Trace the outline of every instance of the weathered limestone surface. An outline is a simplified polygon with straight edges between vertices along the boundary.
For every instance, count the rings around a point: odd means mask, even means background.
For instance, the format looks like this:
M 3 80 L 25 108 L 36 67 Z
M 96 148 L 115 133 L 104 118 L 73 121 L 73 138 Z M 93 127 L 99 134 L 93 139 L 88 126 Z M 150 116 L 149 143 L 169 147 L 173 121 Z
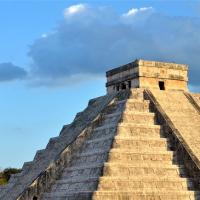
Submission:
M 164 89 L 169 90 L 173 89 L 187 91 L 188 74 L 187 76 L 188 69 L 187 65 L 165 62 L 161 62 L 142 60 L 135 60 L 135 61 L 119 67 L 111 70 L 106 73 L 107 78 L 107 82 L 106 84 L 107 88 L 107 92 L 110 93 L 118 91 L 129 88 L 151 88 L 160 89 L 159 82 L 162 82 Z
M 109 151 L 111 147 L 114 136 L 115 135 L 118 122 L 120 120 L 122 112 L 124 107 L 125 101 L 115 102 L 112 107 L 107 107 L 104 111 L 103 116 L 96 125 L 93 129 L 90 135 L 84 144 L 74 156 L 72 160 L 69 165 L 65 167 L 60 178 L 56 180 L 51 190 L 43 194 L 41 198 L 44 200 L 72 199 L 91 199 L 92 193 L 96 190 L 98 183 L 99 176 L 102 174 L 103 164 L 107 159 Z
M 198 159 L 200 162 L 200 117 L 199 113 L 186 97 L 183 92 L 179 91 L 161 91 L 151 90 L 156 99 L 159 103 L 170 119 L 183 138 L 185 143 L 187 144 L 192 152 Z
M 63 127 L 60 136 L 53 138 L 51 138 L 45 149 L 37 152 L 32 162 L 24 163 L 23 170 L 20 174 L 13 176 L 6 187 L 0 187 L 0 200 L 14 200 L 30 185 L 31 185 L 34 180 L 49 167 L 49 165 L 57 159 L 62 151 L 71 143 L 76 139 L 76 138 L 97 116 L 114 98 L 116 94 L 111 94 L 113 95 L 108 95 L 101 97 L 95 99 L 90 101 L 88 107 L 75 118 L 72 124 Z
M 193 93 L 191 94 L 194 99 L 200 108 L 200 94 L 195 94 Z
M 138 93 L 143 94 L 142 90 L 132 90 L 132 94 L 126 103 L 124 113 L 123 112 L 121 123 L 118 124 L 117 134 L 114 139 L 112 148 L 109 153 L 108 161 L 104 165 L 103 176 L 100 178 L 97 191 L 93 195 L 93 200 L 129 199 L 138 200 L 158 200 L 167 200 L 171 199 L 182 200 L 190 200 L 199 199 L 199 192 L 194 191 L 192 179 L 190 179 L 186 173 L 185 168 L 177 159 L 176 152 L 172 151 L 172 147 L 170 142 L 166 136 L 165 132 L 162 126 L 157 123 L 156 114 L 150 112 L 151 109 L 150 102 L 146 100 L 140 95 Z

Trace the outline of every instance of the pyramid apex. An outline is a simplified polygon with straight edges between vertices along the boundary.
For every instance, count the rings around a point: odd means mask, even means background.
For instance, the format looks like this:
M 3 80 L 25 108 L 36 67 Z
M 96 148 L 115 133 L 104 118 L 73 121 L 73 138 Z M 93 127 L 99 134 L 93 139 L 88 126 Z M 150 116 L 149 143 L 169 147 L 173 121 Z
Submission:
M 173 62 L 169 62 L 153 61 L 141 59 L 137 59 L 132 62 L 110 70 L 106 72 L 107 81 L 106 85 L 108 93 L 111 93 L 130 88 L 153 88 L 165 90 L 171 90 L 169 89 L 177 90 L 181 90 L 188 91 L 187 85 L 188 81 L 188 66 L 185 64 L 180 64 Z

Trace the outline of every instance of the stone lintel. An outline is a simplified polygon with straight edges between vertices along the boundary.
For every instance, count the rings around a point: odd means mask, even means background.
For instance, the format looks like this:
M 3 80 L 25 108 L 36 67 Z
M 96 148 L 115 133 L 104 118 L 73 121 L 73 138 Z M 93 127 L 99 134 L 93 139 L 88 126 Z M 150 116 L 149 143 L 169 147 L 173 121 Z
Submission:
M 179 64 L 172 62 L 163 62 L 153 61 L 141 60 L 142 59 L 138 60 L 138 65 L 141 66 L 145 66 L 161 68 L 170 69 L 174 69 L 186 71 L 188 70 L 188 65 L 184 64 Z
M 120 73 L 124 71 L 131 70 L 129 69 L 134 68 L 140 66 L 153 67 L 169 69 L 173 69 L 185 71 L 188 71 L 188 65 L 183 64 L 179 64 L 171 62 L 166 62 L 150 61 L 139 59 L 140 60 L 136 60 L 125 65 L 123 65 L 119 67 L 113 69 L 106 72 L 106 77 L 107 77 Z

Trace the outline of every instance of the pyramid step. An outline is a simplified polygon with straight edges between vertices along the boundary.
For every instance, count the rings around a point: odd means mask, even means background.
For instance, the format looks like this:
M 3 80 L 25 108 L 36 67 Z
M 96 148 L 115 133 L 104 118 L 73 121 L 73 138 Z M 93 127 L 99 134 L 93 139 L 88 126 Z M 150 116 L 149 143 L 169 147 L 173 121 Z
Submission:
M 116 124 L 114 123 L 110 123 L 112 124 L 107 124 L 100 126 L 96 128 L 94 128 L 94 131 L 107 130 L 107 131 L 116 127 Z
M 139 99 L 143 100 L 144 98 L 144 93 L 143 89 L 131 89 L 131 93 L 130 94 L 129 99 Z
M 99 179 L 99 177 L 95 176 L 88 177 L 88 176 L 86 177 L 82 176 L 84 177 L 79 177 L 69 178 L 61 179 L 56 181 L 56 184 L 67 184 L 71 183 L 69 184 L 78 183 L 84 182 L 88 182 L 92 181 L 90 182 L 98 181 Z
M 109 128 L 105 129 L 107 128 L 103 129 L 98 129 L 100 130 L 96 129 L 98 130 L 95 129 L 91 135 L 90 139 L 98 139 L 106 137 L 114 137 L 114 136 L 116 133 L 116 128 L 117 126 Z
M 97 177 L 101 175 L 102 173 L 103 164 L 97 163 L 99 164 L 94 164 L 90 163 L 92 164 L 87 164 L 79 166 L 74 167 L 70 167 L 65 170 L 64 171 L 62 175 L 62 179 L 71 178 L 71 179 L 76 177 L 77 178 L 81 176 L 85 178 L 86 177 Z
M 130 165 L 132 166 L 139 167 L 143 168 L 141 167 L 157 168 L 170 168 L 171 166 L 175 168 L 183 167 L 182 165 L 178 165 L 176 161 L 165 161 L 159 160 L 155 161 L 149 160 L 148 162 L 148 160 L 144 162 L 143 160 L 139 161 L 139 160 L 136 162 L 129 162 L 125 165 Z M 109 161 L 109 163 L 113 166 L 122 166 L 123 168 L 124 164 L 119 160 L 117 161 Z
M 156 189 L 160 191 L 163 190 L 169 191 L 167 190 L 187 190 L 190 188 L 192 188 L 192 182 L 190 181 L 187 182 L 187 179 L 183 179 L 179 178 L 172 179 L 155 180 L 151 178 L 144 179 L 138 178 L 131 178 L 127 179 L 127 178 L 114 177 L 113 179 L 109 177 L 109 178 L 103 177 L 105 178 L 100 179 L 99 186 L 98 184 L 98 188 L 99 192 L 101 190 L 129 190 L 131 191 L 137 189 L 137 190 L 148 191 L 151 187 L 152 191 Z
M 113 142 L 113 147 L 116 148 L 132 148 L 134 146 L 139 146 L 144 148 L 147 147 L 168 147 L 168 140 L 165 138 L 156 138 L 138 137 L 126 137 L 116 136 Z
M 34 157 L 34 161 L 38 161 L 39 159 L 43 159 L 45 155 L 46 149 L 40 149 L 42 150 L 37 150 L 37 151 Z M 54 139 L 52 138 L 51 138 L 50 141 Z M 49 143 L 50 143 L 50 142 L 49 141 Z
M 184 170 L 184 168 L 172 165 L 168 167 L 161 166 L 159 167 L 139 167 L 132 165 L 129 164 L 117 165 L 109 163 L 105 163 L 104 166 L 104 176 L 136 176 L 140 177 L 141 175 L 143 176 L 147 176 L 152 177 L 152 180 L 155 176 L 164 177 L 179 177 L 185 175 Z
M 115 112 L 113 113 L 107 114 L 103 117 L 106 119 L 107 118 L 111 118 L 118 117 L 123 113 L 121 112 Z
M 145 188 L 155 188 L 166 190 L 170 189 L 172 190 L 174 189 L 185 190 L 192 187 L 192 183 L 191 181 L 184 178 L 167 178 L 158 180 L 150 179 L 149 177 L 137 178 L 133 177 L 126 179 L 128 178 L 116 177 L 102 177 L 98 186 L 98 190 L 114 190 L 112 189 L 121 190 L 119 189 L 131 190 L 138 189 L 145 190 Z M 83 178 L 79 180 L 77 179 L 69 179 L 56 181 L 56 183 L 52 188 L 52 192 L 59 191 L 67 190 L 69 191 L 88 190 L 96 190 L 98 182 L 98 178 L 96 177 L 85 177 L 83 180 Z
M 196 200 L 200 198 L 200 196 L 199 192 L 193 191 L 170 191 L 158 191 L 160 190 L 152 191 L 151 189 L 148 191 L 136 191 L 138 190 L 130 191 L 98 191 L 93 194 L 93 200 L 108 200 L 112 199 L 117 200 L 127 199 L 132 200 Z
M 118 126 L 119 127 L 127 127 L 140 128 L 144 128 L 144 127 L 148 129 L 153 129 L 160 130 L 161 128 L 161 126 L 159 125 L 143 124 L 139 124 L 128 122 L 121 122 L 123 123 L 119 123 Z
M 144 146 L 140 145 L 141 146 L 136 145 L 138 146 L 134 145 L 136 146 L 124 146 L 119 148 L 115 146 L 114 148 L 117 149 L 119 149 L 123 151 L 128 151 L 132 150 L 130 151 L 141 152 L 158 152 L 171 151 L 170 148 L 170 146 L 146 146 L 144 149 Z
M 108 156 L 108 154 L 109 150 L 107 149 L 103 150 L 89 151 L 86 150 L 84 153 L 84 151 L 80 153 L 76 156 L 72 162 L 73 165 L 81 165 L 85 163 L 101 163 L 105 162 Z
M 52 187 L 51 192 L 56 192 L 61 191 L 59 192 L 66 191 L 73 191 L 75 192 L 80 190 L 96 190 L 98 183 L 98 178 L 96 177 L 85 177 L 83 178 L 78 180 L 76 179 L 70 178 L 72 179 L 65 179 L 57 181 L 56 180 L 56 184 Z
M 120 149 L 112 149 L 109 153 L 109 161 L 115 162 L 113 161 L 130 162 L 145 161 L 173 161 L 173 153 L 169 151 L 157 152 L 147 152 L 131 151 L 123 151 Z
M 108 140 L 112 140 L 113 138 L 113 136 L 109 136 L 111 135 L 105 137 L 94 139 L 90 139 L 86 141 L 86 144 L 97 143 L 102 142 L 103 140 L 103 142 Z
M 127 122 L 139 124 L 150 124 L 154 125 L 156 122 L 156 118 L 154 113 L 146 113 L 138 112 L 140 113 L 129 111 L 130 112 L 126 111 L 128 112 L 125 111 L 123 114 L 122 118 L 122 122 Z
M 146 176 L 138 176 L 140 177 L 132 176 L 123 177 L 121 176 L 103 176 L 99 178 L 99 181 L 108 181 L 106 180 L 111 181 L 109 180 L 116 181 L 133 181 L 142 182 L 140 181 L 149 182 L 155 182 L 153 181 L 158 182 L 183 182 L 188 184 L 188 186 L 194 185 L 193 184 L 193 179 L 191 178 L 175 177 L 163 177 L 155 176 L 152 180 L 152 177 Z
M 125 111 L 132 111 L 145 112 L 149 112 L 150 110 L 150 102 L 146 100 L 143 101 L 139 100 L 132 99 L 128 99 L 125 106 Z
M 154 126 L 147 125 L 149 126 L 142 124 L 137 124 L 123 123 L 118 124 L 117 135 L 123 135 L 123 137 L 128 136 L 140 136 L 155 137 L 159 137 L 164 135 L 162 127 L 158 125 L 152 125 Z
M 107 113 L 104 117 L 103 123 L 106 124 L 107 124 L 118 121 L 120 116 L 121 116 L 122 112 L 113 112 L 115 113 L 108 114 Z
M 170 151 L 165 149 L 163 150 L 158 147 L 159 148 L 143 148 L 139 149 L 135 148 L 113 148 L 108 152 L 111 153 L 126 153 L 124 154 L 128 153 L 132 154 L 147 155 L 167 155 L 171 157 L 172 157 L 176 154 L 175 151 Z
M 126 103 L 131 103 L 140 102 L 138 103 L 142 102 L 140 103 L 150 104 L 150 100 L 143 99 L 139 99 L 129 98 L 130 99 L 126 99 Z
M 110 136 L 100 137 L 102 138 L 91 139 L 87 141 L 86 142 L 84 145 L 84 149 L 87 151 L 95 150 L 96 149 L 105 149 L 109 150 L 113 140 L 114 136 L 115 135 L 108 135 Z

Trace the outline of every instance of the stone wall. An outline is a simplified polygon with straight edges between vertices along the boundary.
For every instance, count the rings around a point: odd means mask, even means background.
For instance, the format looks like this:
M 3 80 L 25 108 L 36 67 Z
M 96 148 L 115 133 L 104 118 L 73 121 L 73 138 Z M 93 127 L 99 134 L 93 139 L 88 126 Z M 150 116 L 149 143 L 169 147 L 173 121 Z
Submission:
M 165 86 L 165 90 L 182 90 L 186 91 L 188 90 L 187 87 L 187 82 L 183 81 L 175 80 L 165 79 L 149 77 L 140 77 L 139 80 L 139 84 L 140 88 L 147 88 L 160 89 L 159 87 L 159 83 L 157 82 L 162 81 L 163 81 Z
M 181 64 L 161 62 L 141 60 L 137 60 L 133 62 L 115 69 L 111 70 L 106 73 L 107 79 L 106 88 L 107 86 L 107 92 L 110 93 L 129 88 L 150 88 L 161 89 L 159 83 L 159 82 L 163 82 L 165 90 L 182 90 L 187 91 L 188 89 L 187 85 L 188 79 L 188 69 L 187 65 Z M 131 85 L 128 83 L 131 82 Z
M 195 183 L 195 186 L 199 191 L 200 187 L 200 151 L 199 147 L 200 135 L 199 136 L 200 128 L 200 118 L 199 111 L 195 105 L 193 105 L 184 92 L 178 91 L 168 91 L 150 90 L 146 90 L 148 96 L 153 104 L 155 110 L 156 110 L 160 123 L 165 123 L 165 131 L 170 138 L 174 150 L 176 150 L 179 160 L 186 166 L 187 172 L 193 178 Z
M 188 78 L 187 73 L 188 69 L 187 65 L 183 65 L 174 63 L 169 63 L 161 62 L 149 61 L 139 60 L 139 83 L 140 87 L 145 88 L 154 88 L 159 89 L 159 85 L 158 83 L 159 81 L 163 81 L 165 85 L 165 89 L 168 90 L 174 89 L 175 90 L 187 90 L 187 86 Z

